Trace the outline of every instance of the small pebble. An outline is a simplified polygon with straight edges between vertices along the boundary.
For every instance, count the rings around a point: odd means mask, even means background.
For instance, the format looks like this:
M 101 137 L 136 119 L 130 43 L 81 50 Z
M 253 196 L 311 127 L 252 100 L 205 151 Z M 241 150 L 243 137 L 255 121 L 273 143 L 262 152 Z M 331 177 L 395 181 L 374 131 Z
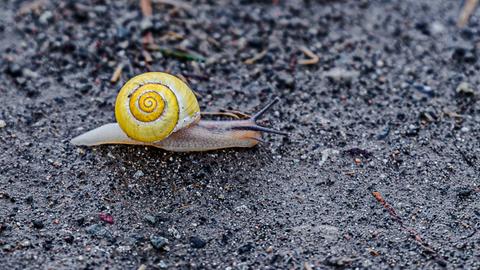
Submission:
M 207 243 L 202 239 L 196 236 L 192 236 L 190 239 L 191 246 L 194 248 L 198 249 L 203 248 L 205 247 Z
M 133 176 L 136 180 L 137 179 L 144 176 L 144 175 L 143 171 L 139 170 L 138 171 L 137 170 Z
M 458 94 L 467 95 L 474 95 L 475 93 L 474 89 L 472 88 L 470 84 L 466 82 L 461 82 L 456 89 L 456 91 Z
M 168 267 L 168 265 L 162 260 L 156 265 L 160 268 L 163 269 L 167 269 Z
M 429 86 L 421 84 L 414 84 L 413 86 L 415 90 L 419 91 L 419 92 L 429 96 L 431 97 L 434 96 L 434 92 L 432 88 Z
M 122 49 L 126 49 L 129 45 L 129 41 L 127 40 L 119 43 L 118 42 L 118 47 Z
M 101 238 L 112 239 L 113 237 L 112 233 L 107 229 L 103 226 L 98 224 L 94 224 L 88 227 L 87 227 L 86 231 L 87 233 L 95 236 Z
M 5 71 L 8 74 L 13 77 L 19 77 L 23 75 L 22 68 L 16 63 L 10 63 Z
M 440 34 L 445 31 L 445 26 L 441 23 L 437 21 L 433 22 L 431 26 L 431 30 L 433 34 Z
M 6 126 L 6 122 L 4 120 L 0 120 L 0 128 L 4 128 Z
M 7 252 L 13 249 L 14 247 L 10 244 L 5 244 L 2 246 L 2 250 L 4 251 L 8 251 Z
M 112 216 L 108 214 L 103 213 L 99 213 L 99 218 L 103 221 L 110 224 L 114 224 L 114 221 L 113 216 Z
M 238 253 L 241 254 L 247 253 L 253 250 L 254 248 L 254 246 L 250 243 L 248 243 L 242 246 L 238 249 Z
M 386 125 L 379 134 L 378 133 L 376 137 L 378 140 L 382 140 L 387 138 L 390 132 L 390 125 Z
M 152 235 L 150 238 L 150 242 L 155 249 L 161 249 L 166 250 L 166 248 L 169 243 L 168 239 L 164 237 L 160 236 Z
M 74 240 L 74 236 L 70 234 L 64 237 L 64 241 L 69 244 L 72 244 Z
M 91 90 L 92 86 L 90 84 L 82 82 L 79 82 L 75 84 L 75 89 L 79 91 L 80 93 L 85 94 L 89 92 Z
M 48 24 L 49 20 L 54 17 L 53 16 L 53 15 L 51 11 L 45 11 L 39 18 L 39 22 L 43 24 Z
M 361 74 L 357 71 L 353 71 L 341 68 L 334 68 L 325 72 L 324 72 L 323 76 L 334 80 L 335 81 L 350 81 L 356 78 Z
M 410 126 L 409 124 L 406 134 L 408 136 L 413 136 L 417 135 L 419 131 L 419 127 L 413 124 L 411 124 Z
M 460 47 L 456 47 L 458 48 L 455 48 L 452 54 L 452 59 L 458 62 L 473 63 L 475 63 L 477 59 L 475 54 L 473 53 L 473 49 Z
M 44 228 L 44 223 L 42 221 L 38 220 L 34 220 L 33 222 L 32 220 L 33 227 L 36 229 L 40 229 Z
M 465 199 L 469 197 L 474 194 L 474 189 L 470 187 L 457 187 L 455 191 L 457 192 L 457 196 L 461 199 Z
M 21 242 L 20 245 L 25 248 L 28 247 L 32 246 L 31 245 L 31 242 L 27 240 L 25 240 Z
M 277 76 L 277 80 L 281 85 L 289 87 L 293 87 L 295 82 L 294 78 L 292 75 L 285 72 L 279 72 Z
M 142 32 L 145 32 L 151 30 L 153 28 L 153 24 L 151 20 L 152 19 L 146 18 L 145 18 L 141 21 L 140 28 Z
M 170 227 L 168 230 L 168 231 L 174 238 L 179 239 L 181 238 L 181 235 L 179 231 L 173 227 Z
M 23 68 L 23 72 L 22 70 L 24 76 L 29 77 L 27 78 L 35 79 L 39 77 L 38 73 L 31 70 L 32 69 L 25 68 L 24 70 Z
M 123 39 L 127 38 L 129 34 L 129 30 L 127 28 L 120 26 L 116 29 L 116 37 L 119 39 Z
M 155 224 L 157 221 L 155 217 L 151 215 L 148 214 L 144 216 L 144 220 L 150 224 L 152 225 L 156 225 Z

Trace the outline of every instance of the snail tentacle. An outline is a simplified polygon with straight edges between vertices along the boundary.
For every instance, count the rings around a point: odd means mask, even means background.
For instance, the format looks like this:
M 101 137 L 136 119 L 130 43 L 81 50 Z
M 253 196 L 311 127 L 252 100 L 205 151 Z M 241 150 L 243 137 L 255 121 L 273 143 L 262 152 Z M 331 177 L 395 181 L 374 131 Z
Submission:
M 247 130 L 263 132 L 277 134 L 285 136 L 288 136 L 288 133 L 273 129 L 259 125 L 257 122 L 261 116 L 262 116 L 274 105 L 280 101 L 281 100 L 277 97 L 270 102 L 252 116 L 249 120 L 250 120 L 249 125 L 243 125 L 233 126 L 232 129 L 241 130 Z

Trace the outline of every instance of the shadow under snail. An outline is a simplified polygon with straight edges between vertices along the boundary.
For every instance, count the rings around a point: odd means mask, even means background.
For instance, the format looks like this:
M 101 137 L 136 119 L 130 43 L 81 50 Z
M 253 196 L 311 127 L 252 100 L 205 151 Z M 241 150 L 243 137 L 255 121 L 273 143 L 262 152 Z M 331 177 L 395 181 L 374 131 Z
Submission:
M 286 135 L 286 133 L 258 125 L 256 121 L 272 106 L 280 99 L 275 99 L 248 119 L 240 120 L 217 121 L 213 120 L 200 120 L 200 109 L 194 93 L 182 80 L 170 74 L 159 72 L 148 72 L 136 76 L 129 80 L 121 89 L 116 99 L 115 108 L 115 116 L 118 123 L 110 123 L 87 132 L 70 140 L 75 145 L 84 145 L 89 146 L 105 144 L 128 144 L 154 146 L 165 150 L 179 152 L 204 151 L 236 147 L 253 147 L 262 141 L 261 137 L 263 132 Z

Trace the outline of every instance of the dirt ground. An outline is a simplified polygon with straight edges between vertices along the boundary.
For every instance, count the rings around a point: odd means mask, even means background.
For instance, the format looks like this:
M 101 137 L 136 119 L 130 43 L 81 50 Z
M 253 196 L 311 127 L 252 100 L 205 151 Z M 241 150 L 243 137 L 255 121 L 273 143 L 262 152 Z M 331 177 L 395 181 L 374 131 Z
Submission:
M 152 20 L 144 19 L 137 1 L 41 1 L 32 6 L 26 1 L 0 1 L 0 121 L 0 166 L 0 269 L 143 269 L 182 268 L 207 269 L 318 269 L 343 268 L 480 269 L 480 82 L 479 71 L 480 17 L 477 12 L 463 30 L 456 27 L 461 1 L 436 0 L 374 1 L 199 1 L 178 6 L 154 3 Z M 171 153 L 152 148 L 129 146 L 74 147 L 69 140 L 83 132 L 114 120 L 114 104 L 117 91 L 128 78 L 145 71 L 163 71 L 183 75 L 198 94 L 202 111 L 234 109 L 252 113 L 277 95 L 282 102 L 265 116 L 264 124 L 291 133 L 288 137 L 265 135 L 266 143 L 251 149 L 235 149 L 202 153 Z M 302 49 L 303 45 L 319 57 L 318 63 L 304 66 L 301 61 L 309 58 Z M 109 82 L 117 65 L 125 66 L 117 83 Z M 145 50 L 142 41 L 151 33 L 156 48 Z M 185 48 L 194 61 L 170 52 Z

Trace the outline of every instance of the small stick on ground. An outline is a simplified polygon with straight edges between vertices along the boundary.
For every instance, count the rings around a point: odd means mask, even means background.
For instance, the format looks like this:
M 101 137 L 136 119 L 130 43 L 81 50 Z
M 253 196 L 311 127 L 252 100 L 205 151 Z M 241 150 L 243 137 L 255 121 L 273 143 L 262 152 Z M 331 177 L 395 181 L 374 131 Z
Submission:
M 215 47 L 220 48 L 221 48 L 221 44 L 216 40 L 212 37 L 208 36 L 207 39 L 207 41 L 215 46 Z
M 375 198 L 388 212 L 394 221 L 406 232 L 427 252 L 433 255 L 433 256 L 437 261 L 440 265 L 446 265 L 445 260 L 439 256 L 437 252 L 427 243 L 423 240 L 419 233 L 412 228 L 406 226 L 401 218 L 393 207 L 385 201 L 380 192 L 375 192 L 372 192 L 372 194 Z
M 244 118 L 245 119 L 251 118 L 251 115 L 246 113 L 235 110 L 225 110 L 221 109 L 220 111 L 222 112 L 226 112 L 235 114 L 236 115 L 240 118 Z
M 249 65 L 253 64 L 257 61 L 261 59 L 265 56 L 268 51 L 268 49 L 266 49 L 264 50 L 250 58 L 244 61 L 244 63 Z
M 478 0 L 466 0 L 463 7 L 457 22 L 457 26 L 461 28 L 465 26 L 467 24 L 470 17 L 474 11 L 478 3 Z
M 463 115 L 461 115 L 455 112 L 448 111 L 444 111 L 445 115 L 446 115 L 451 118 L 455 118 L 462 119 L 466 117 Z
M 122 72 L 124 65 L 125 64 L 122 63 L 118 64 L 113 73 L 110 80 L 112 84 L 113 83 L 116 83 L 119 79 L 122 73 Z
M 17 16 L 22 16 L 32 12 L 39 13 L 47 3 L 47 1 L 45 0 L 36 0 L 32 2 L 27 2 L 26 4 L 22 5 L 20 9 L 17 14 Z
M 149 63 L 153 62 L 153 59 L 151 55 L 148 51 L 144 50 L 142 50 L 142 54 L 144 58 L 145 62 Z
M 164 41 L 172 41 L 183 40 L 184 38 L 185 37 L 181 34 L 177 33 L 173 31 L 168 31 L 162 37 L 161 36 L 159 40 Z
M 150 19 L 151 15 L 152 17 L 153 12 L 151 0 L 140 0 L 140 6 L 142 14 L 145 19 Z M 152 35 L 151 31 L 147 31 L 142 38 L 142 43 L 145 44 L 153 44 L 154 42 L 153 37 L 153 33 Z
M 311 59 L 304 59 L 298 60 L 298 64 L 303 65 L 310 65 L 317 64 L 319 61 L 319 57 L 305 46 L 298 47 L 304 54 L 310 58 Z
M 142 14 L 145 17 L 151 17 L 153 15 L 153 11 L 152 7 L 151 0 L 140 0 L 140 6 Z

